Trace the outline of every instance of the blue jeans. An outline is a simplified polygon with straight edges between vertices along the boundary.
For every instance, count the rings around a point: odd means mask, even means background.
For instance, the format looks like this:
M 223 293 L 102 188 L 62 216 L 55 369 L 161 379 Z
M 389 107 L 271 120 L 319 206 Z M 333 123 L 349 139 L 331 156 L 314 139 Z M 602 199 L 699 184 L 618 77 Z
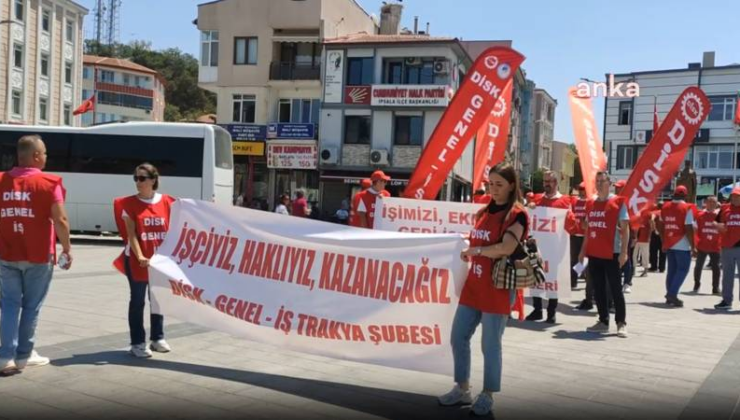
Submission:
M 144 324 L 144 316 L 146 299 L 148 295 L 148 282 L 134 281 L 131 276 L 129 261 L 127 257 L 125 265 L 127 275 L 130 288 L 130 299 L 128 313 L 128 320 L 130 331 L 130 335 L 131 345 L 142 344 L 146 342 L 146 332 Z M 151 333 L 150 337 L 151 341 L 156 341 L 164 338 L 163 325 L 163 315 L 153 314 L 150 315 Z
M 35 334 L 39 313 L 49 289 L 53 272 L 53 267 L 52 263 L 42 264 L 37 264 L 26 262 L 14 262 L 0 261 L 0 287 L 2 291 L 0 315 L 0 359 L 24 359 L 29 357 L 34 347 L 35 341 Z
M 502 364 L 502 338 L 507 322 L 508 316 L 504 315 L 485 313 L 467 306 L 459 305 L 454 318 L 451 335 L 451 340 L 454 362 L 454 379 L 457 384 L 469 382 L 471 367 L 471 358 L 470 339 L 474 334 L 478 324 L 482 323 L 483 327 L 482 334 L 482 349 L 484 357 L 484 391 L 500 392 L 501 386 Z M 511 293 L 514 298 L 515 293 Z
M 671 297 L 676 298 L 689 272 L 691 260 L 691 251 L 672 250 L 667 250 L 667 270 L 666 283 L 667 297 Z

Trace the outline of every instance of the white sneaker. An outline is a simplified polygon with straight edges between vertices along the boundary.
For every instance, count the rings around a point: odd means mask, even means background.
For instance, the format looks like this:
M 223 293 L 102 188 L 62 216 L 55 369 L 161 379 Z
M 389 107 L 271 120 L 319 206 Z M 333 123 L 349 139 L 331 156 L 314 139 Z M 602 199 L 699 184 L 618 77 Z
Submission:
M 627 338 L 628 336 L 627 330 L 626 328 L 626 324 L 622 323 L 619 323 L 617 327 L 617 336 L 621 338 Z
M 145 343 L 141 343 L 143 344 L 132 345 L 130 351 L 131 354 L 138 358 L 149 358 L 153 355 L 150 349 L 148 348 L 147 347 Z
M 157 352 L 162 353 L 167 353 L 171 351 L 171 347 L 170 346 L 164 339 L 162 339 L 155 341 L 151 342 L 150 349 Z
M 438 401 L 440 405 L 445 406 L 468 405 L 472 403 L 472 397 L 470 389 L 466 390 L 462 390 L 459 385 L 455 385 L 452 390 L 442 396 L 438 397 Z
M 28 358 L 24 359 L 16 359 L 15 362 L 17 369 L 21 370 L 27 367 L 38 367 L 47 365 L 50 363 L 50 359 L 46 357 L 40 356 L 34 349 L 31 354 Z
M 0 376 L 10 375 L 20 372 L 16 365 L 15 361 L 12 359 L 0 359 Z
M 486 416 L 490 414 L 492 410 L 493 404 L 493 400 L 492 396 L 485 392 L 481 392 L 476 398 L 471 408 L 472 414 L 479 416 Z
M 623 288 L 623 293 L 627 294 L 631 293 L 631 286 L 629 284 L 625 284 Z

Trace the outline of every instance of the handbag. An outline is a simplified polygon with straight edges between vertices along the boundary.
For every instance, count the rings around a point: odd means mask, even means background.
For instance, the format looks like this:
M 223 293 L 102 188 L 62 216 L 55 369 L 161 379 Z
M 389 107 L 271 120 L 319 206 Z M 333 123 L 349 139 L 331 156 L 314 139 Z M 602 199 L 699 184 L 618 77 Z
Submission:
M 519 289 L 535 287 L 545 282 L 545 274 L 543 268 L 543 261 L 537 249 L 535 239 L 529 238 L 526 246 L 511 232 L 507 230 L 504 235 L 509 234 L 515 237 L 517 241 L 517 248 L 512 255 L 516 254 L 517 250 L 521 250 L 525 254 L 525 258 L 516 259 L 511 256 L 498 259 L 494 262 L 492 273 L 492 280 L 495 288 L 502 289 Z

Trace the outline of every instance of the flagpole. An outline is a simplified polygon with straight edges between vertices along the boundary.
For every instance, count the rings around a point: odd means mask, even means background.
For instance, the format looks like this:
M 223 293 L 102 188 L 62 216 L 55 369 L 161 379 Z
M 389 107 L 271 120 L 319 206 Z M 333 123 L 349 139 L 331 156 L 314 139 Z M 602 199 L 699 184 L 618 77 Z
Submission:
M 97 74 L 98 68 L 97 70 L 97 65 L 94 65 L 94 71 L 93 92 L 93 121 L 91 125 L 95 125 L 96 121 L 97 95 L 97 80 L 98 82 Z

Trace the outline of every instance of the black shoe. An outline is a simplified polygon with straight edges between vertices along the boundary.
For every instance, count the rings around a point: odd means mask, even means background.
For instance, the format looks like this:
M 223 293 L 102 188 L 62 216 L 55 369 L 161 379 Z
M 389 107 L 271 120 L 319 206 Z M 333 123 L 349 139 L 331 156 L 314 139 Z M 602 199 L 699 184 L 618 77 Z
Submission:
M 713 307 L 718 310 L 729 310 L 732 308 L 732 304 L 730 303 L 728 303 L 723 300 L 718 304 Z
M 527 321 L 539 321 L 543 319 L 543 314 L 541 310 L 537 310 L 535 309 L 524 319 Z
M 592 310 L 594 306 L 592 302 L 588 300 L 584 299 L 576 308 L 576 310 L 583 311 L 587 311 Z
M 556 322 L 556 316 L 554 315 L 550 316 L 549 315 L 545 321 L 545 323 L 551 324 L 555 324 Z
M 700 290 L 700 286 L 699 284 L 695 284 L 694 289 L 693 287 L 693 292 L 696 293 L 698 293 Z

